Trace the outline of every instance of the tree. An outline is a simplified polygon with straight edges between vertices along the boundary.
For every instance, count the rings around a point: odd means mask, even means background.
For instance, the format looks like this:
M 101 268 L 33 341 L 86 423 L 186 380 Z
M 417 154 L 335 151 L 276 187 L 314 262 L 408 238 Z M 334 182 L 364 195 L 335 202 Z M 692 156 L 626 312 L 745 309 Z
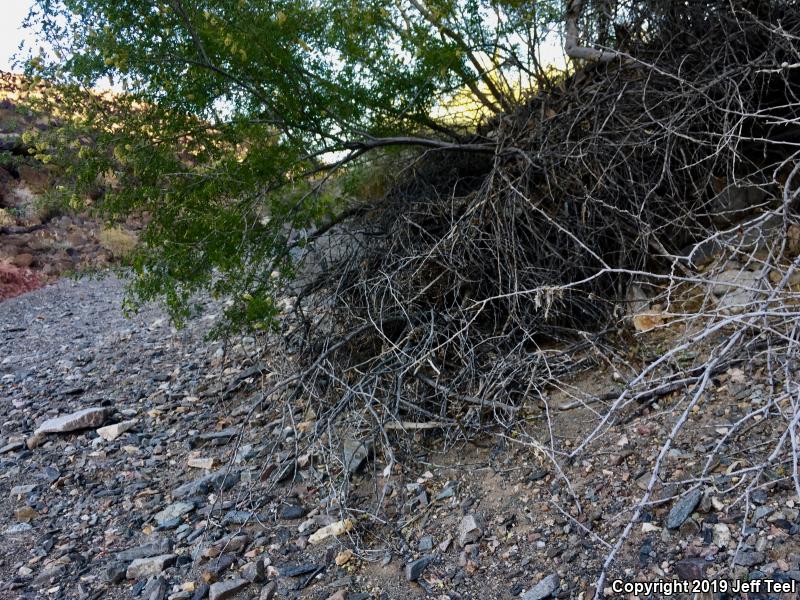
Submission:
M 187 298 L 204 286 L 237 299 L 230 316 L 264 324 L 274 313 L 274 293 L 293 274 L 289 251 L 297 228 L 312 228 L 340 213 L 345 199 L 328 191 L 331 176 L 354 170 L 371 152 L 404 147 L 493 153 L 492 144 L 475 136 L 473 128 L 431 116 L 449 97 L 466 88 L 490 115 L 512 111 L 525 88 L 547 81 L 547 69 L 537 60 L 536 45 L 558 18 L 558 2 L 420 0 L 355 2 L 339 0 L 227 0 L 223 1 L 37 0 L 26 22 L 52 50 L 28 61 L 28 74 L 49 80 L 59 92 L 39 98 L 60 120 L 60 127 L 35 141 L 40 151 L 63 165 L 74 183 L 63 190 L 73 203 L 81 204 L 88 190 L 104 187 L 104 197 L 94 207 L 111 220 L 142 212 L 151 218 L 135 263 L 137 296 L 142 300 L 164 295 L 176 315 L 185 314 Z M 114 93 L 90 92 L 104 81 L 113 83 Z

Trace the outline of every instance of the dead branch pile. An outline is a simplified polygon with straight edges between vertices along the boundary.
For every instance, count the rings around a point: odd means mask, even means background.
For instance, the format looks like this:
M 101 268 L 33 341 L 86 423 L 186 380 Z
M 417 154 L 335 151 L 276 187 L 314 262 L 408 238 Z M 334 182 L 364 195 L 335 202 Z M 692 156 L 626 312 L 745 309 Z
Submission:
M 315 368 L 308 391 L 320 398 L 334 389 L 338 414 L 348 402 L 372 406 L 381 421 L 404 416 L 480 428 L 488 407 L 505 423 L 525 400 L 535 397 L 552 381 L 586 362 L 575 361 L 581 350 L 602 343 L 602 333 L 617 326 L 630 283 L 647 272 L 684 276 L 711 242 L 715 249 L 732 241 L 719 233 L 748 216 L 778 210 L 784 231 L 794 217 L 795 156 L 800 140 L 800 72 L 797 68 L 800 9 L 792 3 L 693 3 L 676 9 L 664 2 L 651 5 L 652 34 L 629 40 L 623 59 L 607 64 L 589 65 L 532 97 L 514 113 L 487 123 L 478 141 L 495 143 L 494 156 L 428 151 L 407 167 L 406 184 L 396 189 L 355 226 L 359 234 L 345 237 L 348 250 L 314 282 L 312 302 L 298 300 L 304 322 L 295 331 L 303 336 Z M 771 257 L 778 262 L 787 260 L 786 252 Z

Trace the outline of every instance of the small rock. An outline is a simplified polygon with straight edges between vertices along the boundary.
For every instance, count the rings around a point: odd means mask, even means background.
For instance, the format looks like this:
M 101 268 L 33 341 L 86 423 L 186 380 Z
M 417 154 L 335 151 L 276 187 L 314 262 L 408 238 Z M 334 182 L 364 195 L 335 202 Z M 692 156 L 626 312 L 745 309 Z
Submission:
M 119 436 L 133 428 L 136 424 L 137 420 L 133 419 L 98 428 L 96 432 L 100 437 L 107 441 L 113 441 L 119 437 Z
M 196 457 L 188 459 L 187 464 L 189 467 L 210 470 L 216 468 L 219 464 L 219 460 L 215 457 Z
M 172 496 L 177 499 L 189 496 L 200 495 L 204 495 L 212 491 L 223 491 L 231 488 L 238 482 L 240 477 L 239 473 L 235 471 L 227 472 L 227 469 L 221 469 L 205 476 L 182 485 L 172 491 Z
M 104 572 L 106 581 L 112 584 L 120 584 L 126 577 L 126 566 L 122 563 L 113 563 L 106 567 Z
M 21 485 L 12 487 L 9 494 L 12 499 L 19 500 L 25 497 L 37 488 L 36 484 L 31 484 L 29 485 Z
M 463 517 L 458 527 L 458 540 L 459 546 L 463 548 L 466 544 L 477 542 L 483 534 L 474 516 L 470 514 Z
M 541 600 L 552 595 L 554 591 L 558 588 L 560 581 L 558 574 L 551 574 L 543 579 L 530 590 L 522 596 L 522 600 Z
M 290 504 L 282 507 L 280 515 L 281 519 L 293 520 L 302 518 L 306 515 L 308 511 L 303 507 L 298 505 L 294 505 Z
M 206 583 L 202 583 L 195 589 L 192 596 L 192 600 L 201 600 L 207 596 L 210 589 L 210 585 Z
M 169 539 L 162 538 L 157 540 L 132 548 L 121 551 L 116 554 L 116 558 L 121 561 L 127 562 L 142 558 L 169 554 L 172 548 Z
M 20 534 L 25 533 L 32 530 L 33 528 L 30 524 L 26 523 L 19 523 L 4 530 L 3 534 L 11 536 Z
M 88 428 L 95 428 L 100 426 L 108 415 L 109 409 L 101 407 L 93 407 L 84 409 L 76 412 L 46 420 L 34 431 L 34 436 L 49 433 L 60 433 L 73 431 Z
M 206 583 L 211 583 L 218 580 L 221 574 L 231 567 L 236 561 L 234 554 L 223 554 L 213 561 L 209 563 L 206 569 L 201 576 Z
M 236 524 L 241 525 L 245 524 L 254 517 L 255 513 L 249 511 L 233 510 L 229 510 L 223 518 L 223 524 Z
M 337 566 L 342 566 L 351 560 L 353 553 L 351 549 L 347 549 L 337 554 L 335 558 L 335 562 Z
M 138 559 L 134 560 L 127 568 L 126 575 L 127 579 L 139 579 L 160 574 L 166 568 L 175 562 L 177 557 L 173 554 L 168 554 Z
M 427 567 L 434 559 L 432 556 L 424 556 L 406 565 L 405 573 L 408 581 L 416 581 Z
M 141 594 L 141 598 L 144 600 L 163 600 L 166 595 L 167 586 L 163 577 L 157 577 L 149 580 Z
M 754 514 L 754 521 L 758 521 L 759 519 L 764 518 L 768 516 L 774 512 L 774 508 L 765 506 L 760 506 L 755 509 Z
M 244 579 L 235 579 L 215 583 L 210 586 L 209 595 L 209 600 L 222 600 L 229 598 L 248 586 L 250 582 Z
M 328 597 L 327 600 L 348 600 L 348 598 L 346 590 L 338 590 L 338 591 Z
M 284 577 L 296 577 L 316 571 L 320 567 L 317 565 L 312 563 L 302 564 L 302 565 L 282 567 L 280 570 L 280 575 Z
M 667 528 L 672 529 L 677 529 L 686 521 L 699 503 L 702 496 L 702 492 L 699 488 L 695 488 L 687 494 L 680 498 L 673 506 L 668 515 L 666 523 Z
M 418 547 L 418 551 L 423 552 L 428 552 L 432 550 L 434 543 L 432 535 L 425 535 L 419 540 Z
M 167 523 L 182 516 L 195 509 L 194 503 L 190 502 L 175 502 L 156 514 L 154 518 L 158 525 L 163 527 Z
M 255 583 L 259 583 L 265 581 L 265 563 L 263 557 L 256 560 L 245 565 L 241 571 L 244 578 L 249 581 Z
M 768 499 L 768 493 L 763 489 L 758 489 L 754 490 L 750 495 L 750 499 L 757 505 L 762 505 L 766 503 Z
M 350 473 L 355 473 L 361 468 L 368 457 L 371 450 L 371 444 L 368 442 L 363 442 L 352 439 L 346 439 L 343 445 L 344 465 L 346 470 Z
M 718 523 L 713 526 L 712 543 L 719 548 L 726 548 L 730 545 L 732 537 L 730 530 L 726 524 Z
M 25 445 L 21 442 L 12 442 L 7 444 L 0 448 L 0 454 L 3 454 L 21 449 Z
M 761 564 L 765 561 L 765 556 L 763 552 L 753 551 L 739 551 L 734 559 L 734 564 L 740 566 L 749 567 Z
M 331 537 L 337 536 L 350 531 L 353 527 L 353 522 L 348 519 L 342 521 L 338 521 L 321 528 L 311 535 L 308 540 L 310 544 L 314 545 L 318 544 Z
M 259 600 L 272 600 L 276 592 L 277 588 L 277 584 L 273 581 L 263 587 L 260 593 Z
M 675 563 L 674 570 L 679 580 L 684 581 L 690 581 L 705 579 L 705 573 L 708 563 L 702 559 L 692 558 L 682 560 Z

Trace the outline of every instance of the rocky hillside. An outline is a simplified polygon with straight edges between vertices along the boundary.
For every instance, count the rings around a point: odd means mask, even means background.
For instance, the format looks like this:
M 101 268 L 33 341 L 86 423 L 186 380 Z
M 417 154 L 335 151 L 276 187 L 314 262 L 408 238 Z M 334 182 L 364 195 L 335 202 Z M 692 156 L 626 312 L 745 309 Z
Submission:
M 47 128 L 52 120 L 49 115 L 32 114 L 20 104 L 28 89 L 25 80 L 17 76 L 2 73 L 0 77 L 0 299 L 14 296 L 72 272 L 103 269 L 123 257 L 135 243 L 135 222 L 123 228 L 108 228 L 86 213 L 69 213 L 49 196 L 53 186 L 57 185 L 60 174 L 50 167 L 35 159 L 23 140 L 25 131 Z

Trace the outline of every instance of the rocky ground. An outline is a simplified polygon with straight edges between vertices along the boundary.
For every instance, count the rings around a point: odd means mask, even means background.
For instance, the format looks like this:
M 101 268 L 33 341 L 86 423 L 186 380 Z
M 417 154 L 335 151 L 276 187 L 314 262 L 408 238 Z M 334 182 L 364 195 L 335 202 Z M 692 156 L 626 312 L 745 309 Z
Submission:
M 604 558 L 629 516 L 629 503 L 645 489 L 659 443 L 672 424 L 667 398 L 612 428 L 591 456 L 560 472 L 522 436 L 502 434 L 467 444 L 446 441 L 438 432 L 417 432 L 416 443 L 390 458 L 368 434 L 359 443 L 343 430 L 323 433 L 322 445 L 309 443 L 315 417 L 309 407 L 260 402 L 260 393 L 275 377 L 261 341 L 243 337 L 225 345 L 203 339 L 220 307 L 212 303 L 183 330 L 177 332 L 155 306 L 127 319 L 121 314 L 122 283 L 111 277 L 97 280 L 62 281 L 0 303 L 0 538 L 0 598 L 31 599 L 141 598 L 145 599 L 302 598 L 349 600 L 372 598 L 589 598 Z M 791 480 L 778 474 L 750 492 L 748 504 L 740 498 L 732 471 L 748 461 L 748 453 L 769 441 L 769 432 L 754 428 L 750 447 L 741 447 L 715 467 L 713 481 L 692 482 L 691 472 L 739 413 L 758 403 L 766 384 L 731 370 L 719 376 L 690 433 L 670 451 L 654 502 L 636 524 L 613 573 L 624 581 L 708 577 L 747 581 L 764 577 L 791 585 L 800 580 L 800 515 Z M 554 411 L 552 445 L 567 449 L 585 435 L 588 407 Z M 614 386 L 612 372 L 596 369 L 575 385 Z M 797 598 L 796 593 L 749 593 L 748 598 Z M 553 394 L 551 408 L 566 405 L 574 393 Z M 542 429 L 541 411 L 529 414 L 530 427 Z M 634 597 L 613 592 L 608 581 L 605 597 Z

